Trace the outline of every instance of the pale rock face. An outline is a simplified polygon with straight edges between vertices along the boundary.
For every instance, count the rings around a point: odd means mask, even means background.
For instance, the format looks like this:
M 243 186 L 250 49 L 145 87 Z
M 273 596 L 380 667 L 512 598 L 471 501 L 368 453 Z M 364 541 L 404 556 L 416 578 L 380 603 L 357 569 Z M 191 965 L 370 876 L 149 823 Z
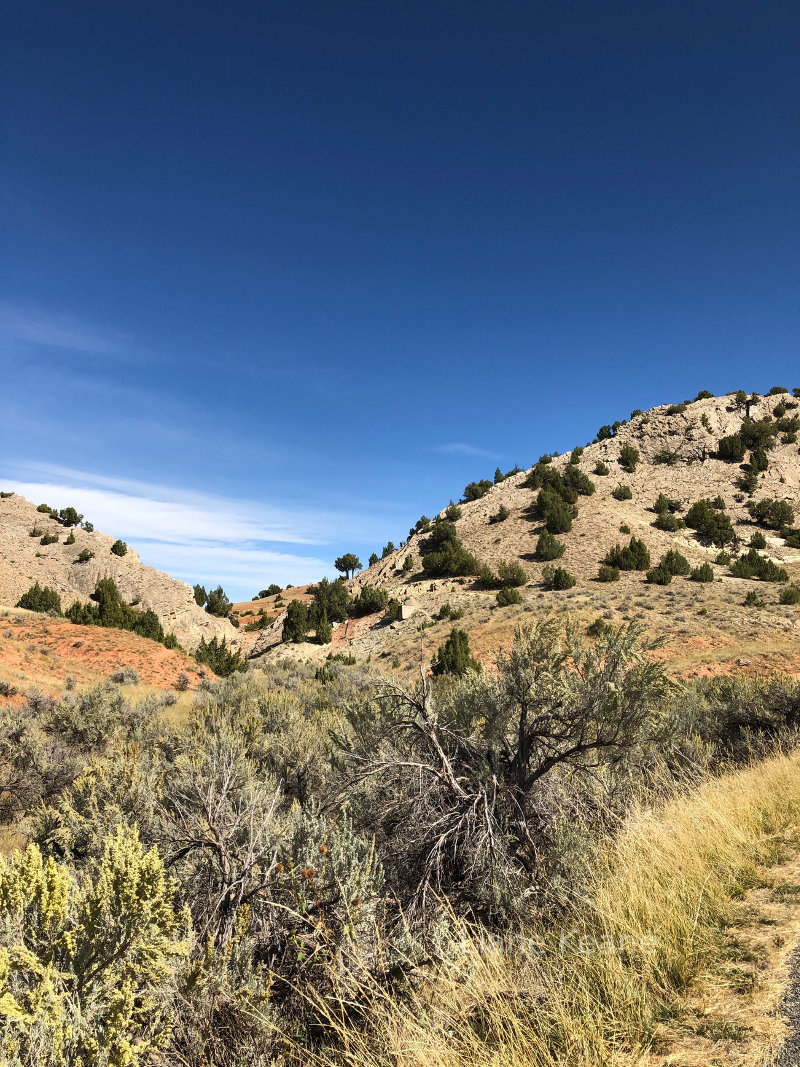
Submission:
M 236 645 L 238 641 L 237 631 L 228 620 L 216 618 L 197 605 L 190 586 L 141 562 L 136 552 L 130 548 L 121 558 L 110 551 L 116 537 L 74 528 L 75 544 L 63 544 L 70 531 L 45 514 L 38 512 L 35 505 L 21 497 L 15 496 L 0 499 L 0 605 L 13 606 L 35 581 L 58 591 L 65 609 L 75 598 L 87 602 L 100 578 L 109 577 L 114 579 L 124 600 L 155 612 L 166 632 L 173 632 L 184 649 L 194 650 L 203 636 L 207 641 L 216 636 Z M 42 546 L 39 537 L 29 537 L 32 527 L 58 536 L 59 542 Z M 75 562 L 84 548 L 93 551 L 95 557 L 84 563 Z

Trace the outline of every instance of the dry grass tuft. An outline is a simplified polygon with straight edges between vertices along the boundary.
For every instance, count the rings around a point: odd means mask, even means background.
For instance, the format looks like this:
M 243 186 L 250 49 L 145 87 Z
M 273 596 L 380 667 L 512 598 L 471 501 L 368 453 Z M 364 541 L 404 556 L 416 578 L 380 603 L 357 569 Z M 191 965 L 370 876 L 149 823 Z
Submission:
M 339 1047 L 312 1056 L 306 1048 L 298 1056 L 304 1062 L 365 1067 L 601 1067 L 641 1062 L 664 1040 L 665 1022 L 689 1010 L 688 994 L 710 975 L 723 972 L 729 963 L 725 934 L 743 908 L 741 902 L 750 890 L 769 881 L 768 868 L 786 859 L 793 848 L 800 815 L 800 756 L 787 754 L 713 780 L 652 810 L 636 811 L 621 834 L 600 851 L 587 875 L 585 896 L 563 929 L 541 926 L 504 945 L 488 944 L 473 930 L 456 927 L 443 964 L 403 999 L 363 982 L 358 993 L 370 1003 L 368 1032 L 327 1010 Z

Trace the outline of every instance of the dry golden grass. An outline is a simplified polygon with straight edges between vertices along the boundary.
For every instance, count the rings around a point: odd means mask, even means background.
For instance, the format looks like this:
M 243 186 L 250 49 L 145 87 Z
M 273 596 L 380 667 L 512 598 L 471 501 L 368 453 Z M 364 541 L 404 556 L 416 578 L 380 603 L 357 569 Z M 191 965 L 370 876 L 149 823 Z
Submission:
M 359 991 L 370 996 L 370 1033 L 329 1015 L 341 1041 L 338 1051 L 320 1053 L 313 1062 L 379 1067 L 599 1067 L 624 1064 L 761 1063 L 780 1032 L 779 1023 L 752 1028 L 741 1024 L 742 997 L 748 998 L 752 1017 L 777 1002 L 777 982 L 759 1000 L 754 999 L 757 979 L 726 981 L 742 948 L 731 950 L 734 923 L 759 924 L 757 893 L 769 895 L 773 868 L 795 851 L 800 809 L 800 755 L 781 756 L 711 781 L 654 809 L 634 813 L 623 832 L 600 851 L 587 875 L 585 894 L 566 930 L 541 928 L 525 931 L 529 946 L 482 946 L 476 932 L 462 929 L 455 934 L 449 960 L 402 1002 L 377 986 Z M 790 907 L 780 919 L 788 928 L 783 943 L 797 935 Z M 300 1059 L 312 1062 L 306 1049 Z

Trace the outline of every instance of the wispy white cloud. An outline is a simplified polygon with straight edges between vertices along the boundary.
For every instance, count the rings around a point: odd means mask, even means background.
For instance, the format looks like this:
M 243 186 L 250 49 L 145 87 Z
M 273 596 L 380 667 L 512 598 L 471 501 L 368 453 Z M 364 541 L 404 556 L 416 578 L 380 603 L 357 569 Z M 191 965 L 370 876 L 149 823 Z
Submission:
M 24 307 L 4 302 L 0 307 L 0 335 L 8 341 L 19 342 L 36 347 L 53 348 L 90 355 L 118 357 L 130 354 L 132 347 L 131 339 L 120 333 L 98 330 L 71 316 L 58 314 L 31 307 Z
M 496 453 L 462 442 L 450 442 L 437 447 L 435 451 L 442 453 L 456 455 L 464 455 L 496 459 L 498 457 Z
M 143 561 L 188 581 L 229 583 L 240 596 L 259 583 L 299 584 L 332 573 L 332 552 L 316 555 L 307 548 L 358 538 L 357 544 L 379 533 L 380 518 L 354 513 L 328 511 L 274 504 L 270 505 L 190 491 L 123 478 L 114 478 L 46 464 L 27 464 L 26 470 L 40 477 L 2 478 L 2 486 L 38 504 L 44 502 L 55 508 L 73 506 L 91 520 L 97 529 L 125 539 L 139 554 Z M 302 554 L 291 551 L 292 545 L 305 546 Z

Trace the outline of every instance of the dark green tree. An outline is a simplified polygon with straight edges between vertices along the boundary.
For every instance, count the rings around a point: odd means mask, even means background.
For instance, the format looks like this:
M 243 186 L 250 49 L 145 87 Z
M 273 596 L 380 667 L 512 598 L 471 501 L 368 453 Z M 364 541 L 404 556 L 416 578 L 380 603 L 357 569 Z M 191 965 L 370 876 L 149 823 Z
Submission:
M 349 579 L 353 575 L 356 570 L 362 569 L 362 565 L 360 559 L 353 552 L 349 552 L 337 558 L 334 563 L 336 570 L 343 574 Z
M 53 611 L 60 615 L 62 614 L 60 596 L 55 590 L 49 587 L 41 587 L 37 581 L 22 595 L 17 603 L 16 607 L 39 612 L 46 612 Z
M 452 674 L 460 676 L 466 674 L 470 670 L 479 670 L 479 664 L 471 657 L 470 652 L 469 638 L 466 632 L 454 627 L 443 646 L 439 647 L 436 658 L 432 664 L 432 671 L 434 675 Z
M 308 620 L 309 628 L 315 629 L 324 613 L 331 623 L 345 621 L 348 617 L 350 609 L 351 597 L 344 579 L 338 578 L 332 582 L 327 579 L 323 579 L 315 586 L 309 587 L 308 591 L 314 598 L 309 610 Z
M 332 626 L 327 617 L 327 615 L 324 611 L 316 626 L 316 636 L 319 644 L 330 644 L 332 640 L 333 632 Z
M 248 667 L 242 656 L 238 650 L 234 652 L 228 648 L 226 640 L 223 636 L 221 641 L 215 636 L 207 643 L 203 637 L 194 655 L 198 662 L 207 666 L 216 674 L 221 677 L 225 677 L 237 671 L 244 671 Z
M 536 545 L 535 554 L 537 559 L 546 562 L 560 558 L 564 554 L 566 546 L 554 536 L 545 528 L 540 535 Z
M 214 616 L 225 618 L 229 616 L 232 608 L 232 603 L 225 593 L 221 585 L 215 589 L 211 590 L 208 594 L 205 606 L 207 611 Z
M 309 630 L 308 609 L 304 601 L 294 600 L 288 604 L 282 632 L 282 642 L 304 643 Z
M 633 473 L 638 465 L 640 457 L 639 451 L 631 443 L 624 443 L 620 450 L 619 457 L 620 466 L 629 473 Z
M 717 453 L 719 458 L 727 462 L 740 463 L 744 460 L 745 452 L 745 447 L 741 437 L 738 433 L 724 437 L 719 440 Z
M 207 600 L 207 592 L 203 585 L 195 584 L 193 588 L 193 592 L 195 601 L 200 607 L 204 607 Z
M 63 525 L 67 527 L 71 527 L 79 525 L 83 519 L 83 515 L 77 513 L 76 509 L 71 507 L 59 510 L 58 517 L 58 521 Z

